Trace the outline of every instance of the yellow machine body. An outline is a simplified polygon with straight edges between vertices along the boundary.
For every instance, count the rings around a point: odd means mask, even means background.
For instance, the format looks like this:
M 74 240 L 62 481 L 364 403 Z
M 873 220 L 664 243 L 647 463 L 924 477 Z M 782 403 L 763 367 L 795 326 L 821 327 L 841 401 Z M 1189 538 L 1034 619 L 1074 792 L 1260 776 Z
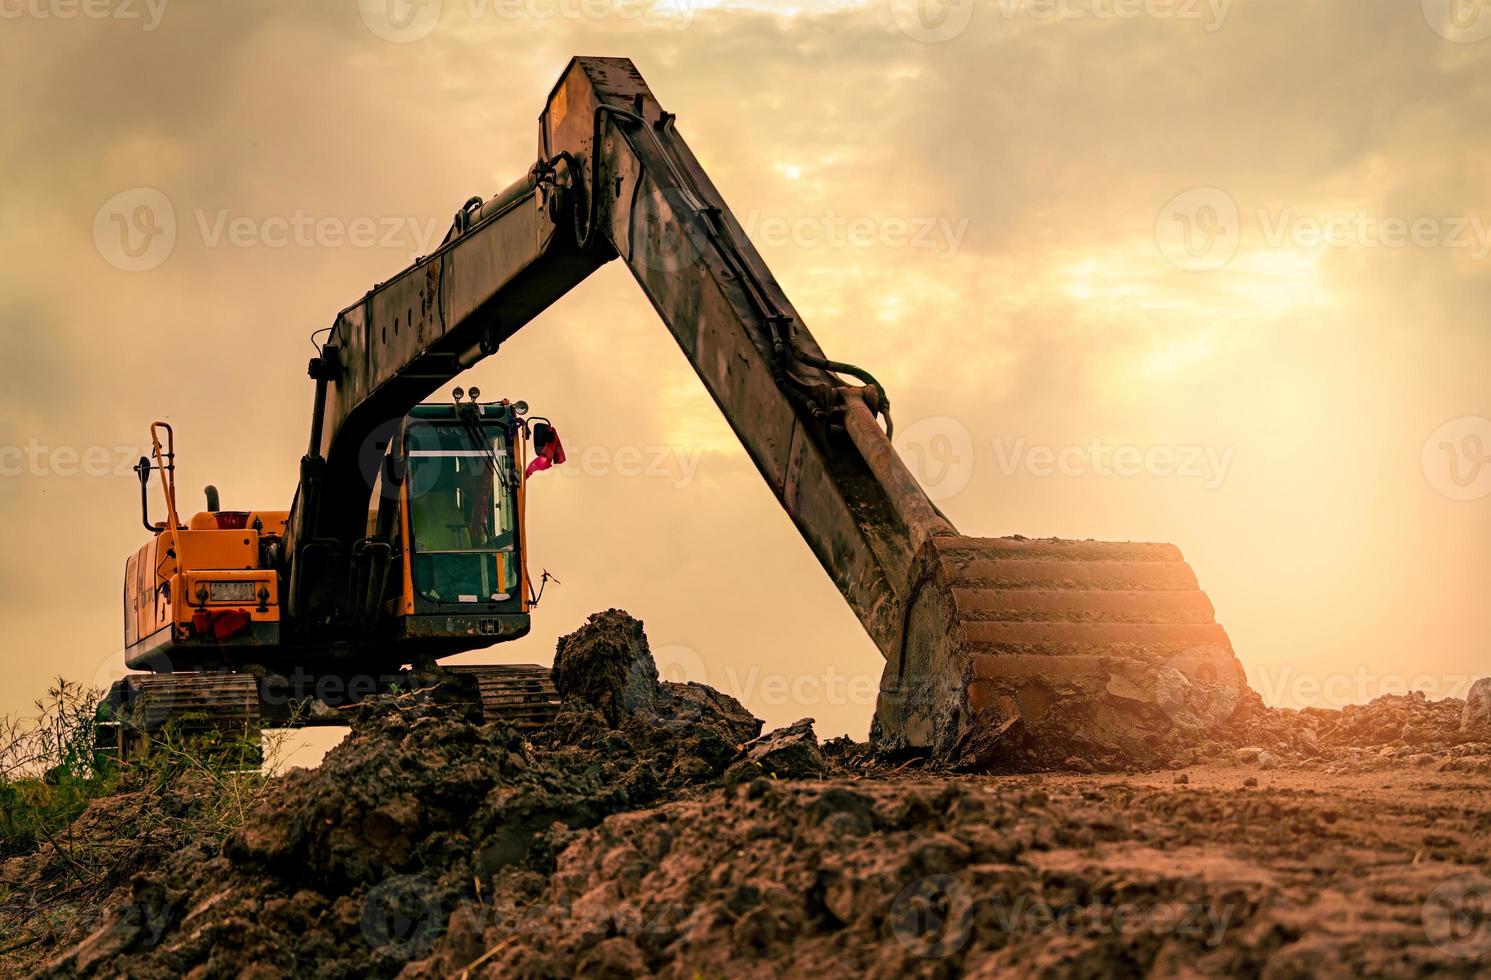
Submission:
M 418 405 L 387 446 L 371 485 L 364 553 L 370 556 L 368 600 L 357 630 L 335 644 L 305 640 L 294 615 L 281 550 L 292 512 L 206 510 L 183 522 L 177 517 L 172 433 L 162 422 L 152 428 L 155 460 L 140 464 L 161 472 L 167 518 L 125 563 L 123 597 L 125 661 L 130 668 L 159 672 L 259 666 L 275 671 L 331 664 L 383 671 L 431 654 L 442 656 L 522 636 L 528 629 L 532 594 L 526 568 L 525 475 L 527 428 L 509 402 L 492 405 Z

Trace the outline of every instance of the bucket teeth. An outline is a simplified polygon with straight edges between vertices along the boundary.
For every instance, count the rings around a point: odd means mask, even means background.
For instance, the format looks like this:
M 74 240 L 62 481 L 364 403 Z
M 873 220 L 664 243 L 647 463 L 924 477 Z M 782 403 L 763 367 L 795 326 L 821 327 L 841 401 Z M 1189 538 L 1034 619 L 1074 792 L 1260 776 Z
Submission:
M 1164 544 L 944 537 L 930 539 L 920 553 L 911 592 L 903 648 L 888 664 L 877 711 L 876 738 L 891 748 L 925 749 L 973 768 L 1120 752 L 1128 740 L 1166 735 L 1178 726 L 1211 727 L 1229 718 L 1250 694 L 1227 635 L 1177 547 Z

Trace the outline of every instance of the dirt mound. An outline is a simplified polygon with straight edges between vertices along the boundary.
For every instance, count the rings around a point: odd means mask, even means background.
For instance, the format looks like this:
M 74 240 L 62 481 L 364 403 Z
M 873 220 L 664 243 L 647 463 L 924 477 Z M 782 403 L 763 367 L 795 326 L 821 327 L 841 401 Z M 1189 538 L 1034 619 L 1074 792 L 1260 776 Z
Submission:
M 418 936 L 399 935 L 410 908 L 453 907 L 473 898 L 473 882 L 488 882 L 507 868 L 545 877 L 574 833 L 612 814 L 643 809 L 719 778 L 762 727 L 738 702 L 700 685 L 659 683 L 639 624 L 615 611 L 597 616 L 559 645 L 571 670 L 587 679 L 573 687 L 556 721 L 529 741 L 505 725 L 480 725 L 433 689 L 382 700 L 351 713 L 351 734 L 314 771 L 292 770 L 269 791 L 262 805 L 214 851 L 181 854 L 135 877 L 130 889 L 148 898 L 109 918 L 96 933 L 53 963 L 46 975 L 237 975 L 240 964 L 251 961 L 262 975 L 366 976 L 395 974 L 421 947 Z M 420 883 L 413 893 L 397 884 L 406 878 Z M 585 670 L 591 658 L 602 664 L 593 674 Z
M 883 978 L 1017 975 L 1064 976 L 1389 974 L 1473 975 L 1480 941 L 1424 925 L 1425 903 L 1437 887 L 1471 870 L 1457 863 L 1366 869 L 1340 875 L 1299 875 L 1299 862 L 1316 849 L 1350 848 L 1357 834 L 1326 801 L 1296 797 L 1278 803 L 1237 788 L 1209 787 L 1198 791 L 1020 778 L 1005 786 L 979 780 L 753 783 L 643 813 L 618 815 L 573 840 L 549 877 L 499 876 L 493 902 L 459 908 L 429 955 L 405 969 L 405 977 L 452 977 L 479 961 L 477 975 L 494 977 L 859 975 Z
M 659 676 L 640 622 L 618 610 L 612 609 L 592 615 L 580 629 L 559 641 L 553 666 L 554 686 L 566 701 L 588 703 L 600 711 L 613 726 L 624 716 L 656 705 L 660 692 Z
M 1349 705 L 1340 710 L 1310 709 L 1299 711 L 1266 708 L 1229 729 L 1229 744 L 1235 744 L 1234 754 L 1261 747 L 1263 763 L 1343 772 L 1406 765 L 1443 770 L 1491 770 L 1491 725 L 1462 726 L 1466 702 L 1455 697 L 1431 702 L 1422 691 L 1402 695 L 1385 695 L 1365 705 Z M 1208 758 L 1215 760 L 1221 757 L 1214 751 Z M 1257 756 L 1244 761 L 1257 762 Z
M 1459 915 L 1491 895 L 1491 800 L 1484 779 L 1446 765 L 1433 785 L 1417 785 L 1422 755 L 1449 762 L 1477 759 L 1484 746 L 1459 727 L 1464 704 L 1404 696 L 1345 711 L 1286 712 L 1252 706 L 1206 741 L 1184 741 L 1188 729 L 1138 745 L 1130 769 L 1168 762 L 1191 767 L 1185 776 L 950 776 L 905 760 L 890 763 L 845 738 L 819 746 L 809 719 L 769 734 L 737 701 L 701 685 L 659 682 L 640 623 L 612 609 L 560 642 L 557 684 L 566 700 L 555 722 L 528 738 L 443 704 L 438 689 L 384 699 L 355 713 L 351 735 L 313 771 L 297 770 L 272 783 L 261 804 L 224 841 L 178 842 L 114 890 L 102 921 L 53 959 L 43 976 L 221 977 L 677 976 L 863 973 L 872 976 L 1206 973 L 1473 973 L 1491 964 L 1491 922 L 1466 929 Z M 1358 757 L 1384 771 L 1355 772 Z
M 0 975 L 27 974 L 49 958 L 48 951 L 66 949 L 84 941 L 109 920 L 135 924 L 144 942 L 158 940 L 165 921 L 157 915 L 162 895 L 140 873 L 154 871 L 176 861 L 208 861 L 219 851 L 227 832 L 260 802 L 270 780 L 258 772 L 222 773 L 185 768 L 184 761 L 170 757 L 141 773 L 127 774 L 120 789 L 93 801 L 68 827 L 51 835 L 35 850 L 0 862 Z
M 2 945 L 21 953 L 41 945 L 65 947 L 82 941 L 102 924 L 107 913 L 118 912 L 129 900 L 128 880 L 140 869 L 159 867 L 171 856 L 196 844 L 180 830 L 178 817 L 193 810 L 201 795 L 211 790 L 203 781 L 185 780 L 171 792 L 121 791 L 95 801 L 63 832 L 33 852 L 0 862 L 0 934 L 8 938 Z M 105 908 L 97 905 L 100 896 L 109 896 Z
M 1422 691 L 1401 695 L 1385 695 L 1365 705 L 1349 705 L 1341 709 L 1286 709 L 1265 707 L 1256 696 L 1246 699 L 1230 717 L 1215 727 L 1195 727 L 1178 715 L 1165 736 L 1130 739 L 1123 751 L 1069 757 L 1061 766 L 1031 766 L 1083 772 L 1132 772 L 1231 762 L 1241 755 L 1251 764 L 1262 757 L 1266 765 L 1361 768 L 1367 765 L 1386 765 L 1411 756 L 1419 766 L 1438 765 L 1491 751 L 1491 724 L 1465 724 L 1466 701 L 1454 698 L 1430 702 Z

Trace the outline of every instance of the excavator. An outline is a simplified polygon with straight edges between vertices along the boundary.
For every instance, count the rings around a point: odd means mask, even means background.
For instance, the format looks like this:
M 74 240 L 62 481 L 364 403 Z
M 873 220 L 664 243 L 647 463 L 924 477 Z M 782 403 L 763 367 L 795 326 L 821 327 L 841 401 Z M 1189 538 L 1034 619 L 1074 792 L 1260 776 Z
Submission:
M 1171 545 L 962 535 L 933 503 L 893 447 L 890 399 L 873 374 L 826 356 L 638 70 L 625 58 L 576 57 L 565 68 L 539 116 L 537 162 L 497 195 L 467 200 L 438 249 L 374 287 L 319 333 L 309 443 L 289 510 L 225 511 L 210 487 L 207 510 L 183 521 L 176 510 L 173 434 L 159 422 L 138 468 L 148 541 L 125 565 L 125 662 L 134 672 L 113 685 L 103 711 L 121 753 L 175 718 L 195 717 L 218 729 L 340 722 L 345 707 L 389 690 L 414 690 L 440 658 L 523 636 L 539 593 L 529 572 L 524 514 L 527 460 L 552 457 L 558 433 L 520 401 L 481 402 L 476 390 L 447 404 L 423 403 L 603 265 L 617 259 L 628 267 L 794 525 L 886 660 L 870 736 L 885 751 L 923 754 L 965 768 L 995 768 L 1017 758 L 1070 758 L 1157 736 L 1180 724 L 1215 725 L 1248 691 L 1231 643 L 1178 549 Z M 553 716 L 557 700 L 547 669 L 536 666 L 463 667 L 470 703 L 488 718 L 537 727 Z M 150 521 L 146 485 L 155 472 L 162 477 L 166 519 Z

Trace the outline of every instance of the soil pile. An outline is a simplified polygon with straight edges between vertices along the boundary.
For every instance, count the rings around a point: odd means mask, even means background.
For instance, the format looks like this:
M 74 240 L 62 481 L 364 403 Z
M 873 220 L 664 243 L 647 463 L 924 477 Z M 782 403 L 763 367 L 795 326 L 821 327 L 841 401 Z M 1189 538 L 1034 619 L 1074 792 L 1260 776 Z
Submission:
M 1491 774 L 1491 724 L 1464 726 L 1465 700 L 1451 698 L 1430 702 L 1422 691 L 1401 695 L 1385 695 L 1365 705 L 1349 705 L 1340 710 L 1306 709 L 1302 711 L 1266 709 L 1230 728 L 1231 743 L 1239 743 L 1239 761 L 1339 772 L 1382 769 L 1407 765 L 1440 771 L 1467 771 Z M 1250 753 L 1251 748 L 1263 749 L 1262 753 Z
M 119 887 L 87 937 L 58 952 L 42 975 L 161 977 L 629 977 L 864 973 L 869 976 L 1210 974 L 1477 975 L 1491 966 L 1491 791 L 1484 777 L 1443 764 L 1491 751 L 1460 725 L 1465 703 L 1389 697 L 1348 711 L 1243 711 L 1206 743 L 1146 743 L 1144 752 L 1191 768 L 1167 774 L 959 776 L 898 759 L 890 763 L 846 739 L 819 746 L 809 719 L 769 734 L 737 701 L 701 685 L 659 682 L 640 623 L 612 609 L 560 642 L 556 682 L 565 702 L 557 721 L 529 738 L 440 704 L 439 691 L 408 694 L 359 709 L 349 736 L 315 771 L 292 770 L 224 841 L 175 842 Z
M 201 776 L 186 775 L 174 779 L 170 785 L 119 791 L 94 801 L 76 821 L 36 851 L 0 861 L 0 936 L 0 949 L 8 958 L 0 960 L 0 975 L 19 971 L 36 961 L 38 951 L 67 948 L 81 942 L 102 925 L 109 913 L 134 914 L 127 906 L 150 908 L 155 897 L 146 890 L 135 896 L 130 880 L 141 870 L 160 867 L 176 854 L 205 845 L 220 845 L 223 834 L 214 832 L 227 817 L 222 788 Z
M 1365 705 L 1348 705 L 1341 709 L 1310 708 L 1299 710 L 1265 707 L 1255 695 L 1246 699 L 1228 719 L 1213 727 L 1194 727 L 1178 716 L 1164 736 L 1132 740 L 1122 752 L 1070 757 L 1058 768 L 1078 772 L 1147 770 L 1236 761 L 1268 767 L 1284 765 L 1342 771 L 1393 766 L 1410 759 L 1417 766 L 1491 772 L 1491 723 L 1467 722 L 1467 701 L 1453 697 L 1431 702 L 1422 691 L 1399 695 L 1385 695 Z
M 613 814 L 643 809 L 719 778 L 762 727 L 737 701 L 700 685 L 659 683 L 639 623 L 614 610 L 597 616 L 559 646 L 568 667 L 565 704 L 556 721 L 529 741 L 505 725 L 481 725 L 436 689 L 381 700 L 351 713 L 351 734 L 314 771 L 293 770 L 270 789 L 260 807 L 222 842 L 190 845 L 136 875 L 100 929 L 51 964 L 45 976 L 236 976 L 250 963 L 250 975 L 391 976 L 424 947 L 425 928 L 443 934 L 446 919 L 432 920 L 426 910 L 454 908 L 492 892 L 488 883 L 507 868 L 545 877 L 575 833 Z
M 1197 789 L 1127 785 L 1111 781 L 1015 777 L 1003 786 L 980 780 L 754 782 L 646 812 L 618 815 L 574 839 L 548 877 L 506 873 L 493 883 L 500 899 L 459 909 L 429 955 L 406 968 L 409 977 L 454 977 L 476 962 L 472 975 L 497 977 L 862 975 L 870 977 L 1243 975 L 1290 976 L 1471 976 L 1491 963 L 1491 922 L 1469 918 L 1485 895 L 1488 852 L 1473 820 L 1462 815 L 1430 830 L 1419 813 L 1393 839 L 1370 827 L 1374 814 L 1347 817 L 1331 796 L 1286 791 L 1273 798 L 1245 788 L 1235 773 Z M 1399 798 L 1386 812 L 1407 809 Z

